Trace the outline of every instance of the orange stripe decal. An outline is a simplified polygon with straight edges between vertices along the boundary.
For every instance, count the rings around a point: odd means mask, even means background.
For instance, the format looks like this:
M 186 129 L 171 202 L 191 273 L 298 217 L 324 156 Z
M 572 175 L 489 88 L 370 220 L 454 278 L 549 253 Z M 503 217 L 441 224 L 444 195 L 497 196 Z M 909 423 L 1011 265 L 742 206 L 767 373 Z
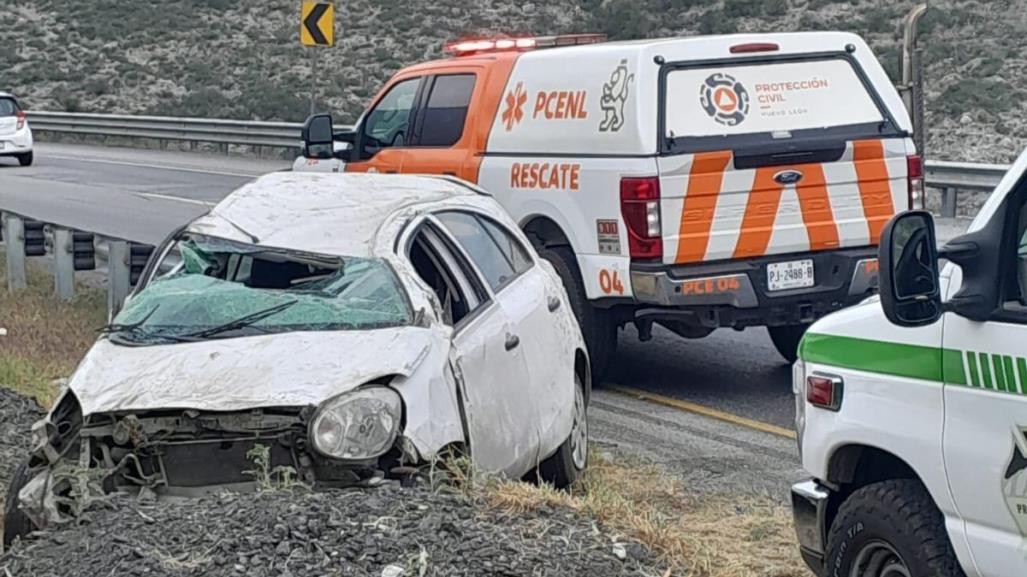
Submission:
M 733 155 L 728 150 L 696 154 L 690 170 L 686 193 L 681 214 L 676 263 L 700 262 L 704 259 L 709 242 L 716 204 L 722 185 L 724 172 Z
M 781 200 L 783 186 L 773 180 L 773 175 L 780 171 L 781 167 L 761 167 L 756 170 L 752 189 L 749 194 L 739 236 L 734 253 L 732 258 L 744 258 L 764 255 L 768 247 Z
M 885 224 L 895 214 L 887 168 L 884 158 L 883 142 L 875 140 L 854 141 L 854 162 L 859 190 L 871 244 L 878 244 Z
M 801 171 L 804 176 L 796 187 L 796 191 L 800 205 L 803 221 L 807 230 L 811 251 L 839 248 L 839 239 L 838 228 L 834 220 L 827 189 L 823 167 L 819 164 L 809 164 L 801 166 Z

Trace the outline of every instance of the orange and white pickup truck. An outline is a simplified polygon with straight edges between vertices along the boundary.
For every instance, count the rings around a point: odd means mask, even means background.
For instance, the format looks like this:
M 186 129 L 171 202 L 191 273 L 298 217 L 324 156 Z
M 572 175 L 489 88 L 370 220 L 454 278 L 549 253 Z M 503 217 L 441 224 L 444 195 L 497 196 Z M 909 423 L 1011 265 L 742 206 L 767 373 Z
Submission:
M 614 351 L 619 327 L 633 322 L 646 340 L 655 322 L 686 338 L 700 338 L 721 327 L 765 326 L 781 354 L 791 362 L 804 329 L 820 316 L 861 301 L 876 288 L 876 248 L 884 225 L 894 213 L 908 209 L 922 188 L 922 165 L 910 136 L 912 124 L 897 92 L 865 41 L 850 33 L 820 32 L 699 37 L 607 43 L 598 35 L 478 39 L 446 43 L 446 59 L 414 65 L 399 71 L 385 84 L 352 130 L 335 132 L 329 115 L 313 115 L 304 127 L 305 155 L 297 160 L 296 169 L 448 174 L 479 184 L 498 199 L 562 276 L 599 374 Z

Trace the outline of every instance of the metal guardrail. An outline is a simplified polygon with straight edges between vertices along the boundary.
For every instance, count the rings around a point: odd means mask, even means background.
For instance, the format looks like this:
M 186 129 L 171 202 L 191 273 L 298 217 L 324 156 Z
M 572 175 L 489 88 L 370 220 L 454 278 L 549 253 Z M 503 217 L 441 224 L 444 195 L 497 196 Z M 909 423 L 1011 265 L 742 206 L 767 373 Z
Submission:
M 302 124 L 296 123 L 146 116 L 34 111 L 26 113 L 34 131 L 49 131 L 58 133 L 185 141 L 290 148 L 299 148 L 301 144 L 300 133 Z
M 300 134 L 302 123 L 228 120 L 196 118 L 122 115 L 36 111 L 27 113 L 33 130 L 75 134 L 215 143 L 225 146 L 225 153 L 229 144 L 288 148 L 297 150 L 301 145 Z M 942 190 L 941 216 L 955 217 L 958 190 L 989 191 L 995 187 L 1008 169 L 1008 165 L 983 164 L 941 161 L 928 161 L 925 167 L 925 182 L 928 187 Z
M 991 191 L 996 187 L 1009 169 L 1011 165 L 984 164 L 942 161 L 928 161 L 925 166 L 925 186 L 942 190 L 941 217 L 955 217 L 957 210 L 957 196 L 959 190 L 984 191 Z

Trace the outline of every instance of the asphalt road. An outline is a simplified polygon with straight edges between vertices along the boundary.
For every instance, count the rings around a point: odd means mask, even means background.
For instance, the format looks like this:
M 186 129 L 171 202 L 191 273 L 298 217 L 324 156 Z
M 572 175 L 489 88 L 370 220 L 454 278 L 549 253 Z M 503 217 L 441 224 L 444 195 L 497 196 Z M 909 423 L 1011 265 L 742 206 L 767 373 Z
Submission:
M 290 162 L 170 152 L 52 144 L 37 145 L 35 166 L 22 168 L 12 159 L 0 159 L 0 207 L 31 216 L 45 215 L 48 222 L 68 223 L 109 236 L 130 238 L 156 244 L 177 226 L 204 212 L 211 204 L 258 174 L 288 168 Z M 737 332 L 724 328 L 701 340 L 686 340 L 655 326 L 651 342 L 640 343 L 632 326 L 622 330 L 619 351 L 608 381 L 703 405 L 732 414 L 790 429 L 794 412 L 789 368 L 777 353 L 763 328 Z M 952 236 L 958 227 L 938 227 L 943 235 Z

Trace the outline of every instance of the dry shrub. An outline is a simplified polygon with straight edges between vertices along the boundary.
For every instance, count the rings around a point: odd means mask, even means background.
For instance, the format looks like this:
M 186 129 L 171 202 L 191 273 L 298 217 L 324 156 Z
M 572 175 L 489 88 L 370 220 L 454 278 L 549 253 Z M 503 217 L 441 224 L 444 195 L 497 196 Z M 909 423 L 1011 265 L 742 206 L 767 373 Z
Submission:
M 592 453 L 587 474 L 568 492 L 521 482 L 494 482 L 485 487 L 485 498 L 491 506 L 519 513 L 529 513 L 540 506 L 560 506 L 579 511 L 595 519 L 608 529 L 640 542 L 661 556 L 668 567 L 668 575 L 703 577 L 805 577 L 809 575 L 798 553 L 790 511 L 772 498 L 758 495 L 736 496 L 688 494 L 680 480 L 653 464 Z
M 72 303 L 61 303 L 54 297 L 53 277 L 30 262 L 28 269 L 28 289 L 14 293 L 8 292 L 6 280 L 6 262 L 0 257 L 0 329 L 6 329 L 6 336 L 0 336 L 0 385 L 33 397 L 44 407 L 48 407 L 56 391 L 53 385 L 54 379 L 69 376 L 81 358 L 97 338 L 97 330 L 106 322 L 106 301 L 103 291 L 76 285 L 76 300 Z

